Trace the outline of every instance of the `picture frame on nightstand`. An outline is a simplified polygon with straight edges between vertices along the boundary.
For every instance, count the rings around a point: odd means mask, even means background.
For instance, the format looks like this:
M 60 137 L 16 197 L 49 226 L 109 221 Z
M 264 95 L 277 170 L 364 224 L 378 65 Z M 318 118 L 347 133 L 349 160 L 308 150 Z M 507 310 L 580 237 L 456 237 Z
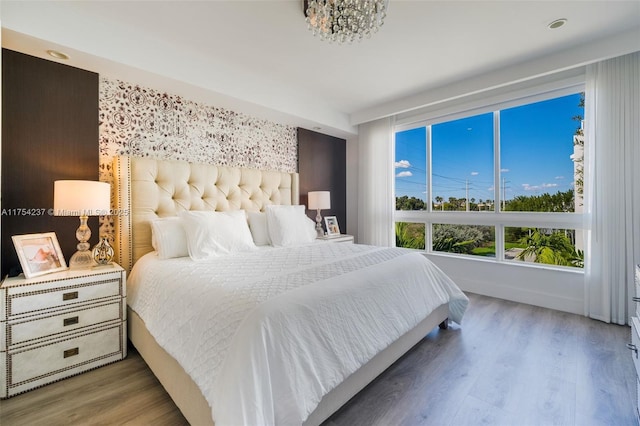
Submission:
M 336 236 L 340 235 L 340 231 L 338 223 L 336 216 L 327 216 L 324 218 L 327 231 L 327 236 Z
M 13 243 L 15 248 L 24 274 L 26 278 L 30 278 L 55 272 L 66 270 L 67 266 L 61 249 L 54 231 L 46 233 L 18 235 L 12 236 Z

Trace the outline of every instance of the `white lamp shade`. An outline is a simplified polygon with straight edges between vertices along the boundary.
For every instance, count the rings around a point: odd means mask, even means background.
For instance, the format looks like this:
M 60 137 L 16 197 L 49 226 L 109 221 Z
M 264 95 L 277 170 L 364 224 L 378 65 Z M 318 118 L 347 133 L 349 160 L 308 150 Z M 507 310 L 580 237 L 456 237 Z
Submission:
M 54 215 L 59 216 L 93 216 L 108 215 L 110 210 L 110 185 L 104 182 L 77 180 L 60 180 L 54 182 Z
M 329 209 L 331 208 L 330 195 L 330 191 L 314 191 L 312 192 L 308 192 L 308 208 L 311 210 L 318 210 Z

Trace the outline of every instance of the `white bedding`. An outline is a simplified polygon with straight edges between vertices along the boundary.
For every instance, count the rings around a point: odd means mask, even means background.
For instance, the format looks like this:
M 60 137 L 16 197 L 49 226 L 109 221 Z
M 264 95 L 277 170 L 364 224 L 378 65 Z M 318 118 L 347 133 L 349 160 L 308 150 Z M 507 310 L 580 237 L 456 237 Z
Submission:
M 450 319 L 460 322 L 469 300 L 447 276 L 421 254 L 405 250 L 348 244 L 322 243 L 301 247 L 277 248 L 230 255 L 206 262 L 194 262 L 187 258 L 159 260 L 154 252 L 147 254 L 137 262 L 128 280 L 128 305 L 136 311 L 160 346 L 176 359 L 199 387 L 211 406 L 216 426 L 235 425 L 301 424 L 315 408 L 323 396 L 392 342 L 416 325 L 441 304 L 450 302 Z

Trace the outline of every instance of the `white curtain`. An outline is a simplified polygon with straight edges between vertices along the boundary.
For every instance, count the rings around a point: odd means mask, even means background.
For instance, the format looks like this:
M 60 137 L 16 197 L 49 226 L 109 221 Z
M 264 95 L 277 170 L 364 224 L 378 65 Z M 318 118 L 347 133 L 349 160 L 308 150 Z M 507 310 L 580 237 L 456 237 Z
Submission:
M 393 215 L 393 167 L 392 118 L 384 118 L 360 125 L 358 146 L 359 152 L 358 201 L 358 243 L 382 246 L 395 246 Z
M 640 51 L 631 54 L 594 64 L 588 66 L 585 99 L 585 224 L 587 231 L 585 250 L 585 314 L 599 320 L 621 324 L 627 323 L 634 311 L 631 299 L 634 293 L 634 265 L 640 262 Z

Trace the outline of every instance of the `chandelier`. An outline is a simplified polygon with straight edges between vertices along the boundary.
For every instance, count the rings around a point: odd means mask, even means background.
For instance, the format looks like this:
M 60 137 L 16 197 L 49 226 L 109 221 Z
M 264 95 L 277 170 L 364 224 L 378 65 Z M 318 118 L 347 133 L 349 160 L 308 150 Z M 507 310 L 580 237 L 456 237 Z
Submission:
M 386 14 L 387 0 L 304 0 L 306 20 L 309 29 L 314 35 L 318 36 L 323 40 L 340 43 L 359 41 L 365 37 L 370 38 L 372 33 L 376 33 L 383 24 Z

